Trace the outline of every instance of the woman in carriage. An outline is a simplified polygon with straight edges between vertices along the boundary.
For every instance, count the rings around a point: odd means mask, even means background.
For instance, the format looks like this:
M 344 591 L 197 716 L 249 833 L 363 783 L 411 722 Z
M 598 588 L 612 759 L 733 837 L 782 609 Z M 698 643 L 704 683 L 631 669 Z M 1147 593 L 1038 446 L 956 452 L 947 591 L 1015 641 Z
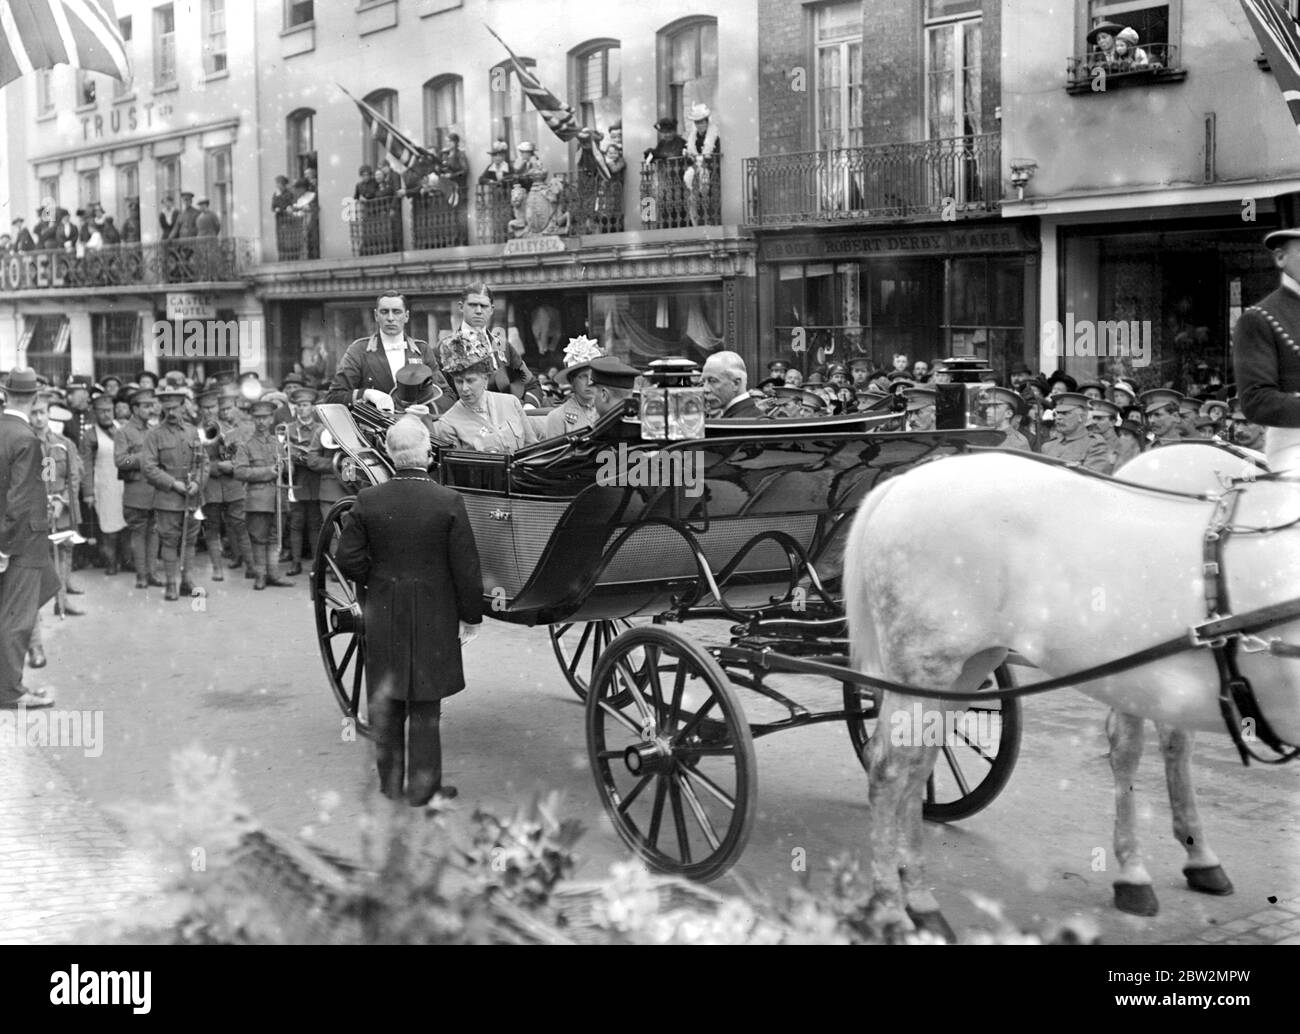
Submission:
M 537 431 L 527 417 L 521 403 L 513 394 L 487 390 L 496 358 L 486 338 L 458 332 L 439 344 L 439 364 L 445 374 L 453 379 L 459 399 L 436 423 L 434 433 L 439 442 L 449 448 L 501 453 L 512 453 L 539 440 Z

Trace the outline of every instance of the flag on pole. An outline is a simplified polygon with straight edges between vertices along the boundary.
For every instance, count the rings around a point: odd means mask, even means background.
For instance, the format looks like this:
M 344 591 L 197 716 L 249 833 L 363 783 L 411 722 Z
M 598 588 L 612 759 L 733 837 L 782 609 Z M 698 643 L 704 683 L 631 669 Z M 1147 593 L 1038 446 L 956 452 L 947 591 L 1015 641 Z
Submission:
M 102 73 L 125 82 L 131 77 L 127 48 L 119 29 L 111 0 L 0 0 L 0 87 L 36 69 L 46 69 L 62 64 Z
M 355 103 L 361 112 L 368 133 L 388 154 L 404 174 L 418 161 L 439 163 L 436 155 L 414 142 L 371 106 L 353 96 L 340 85 L 339 89 Z
M 1240 0 L 1273 73 L 1292 118 L 1300 132 L 1300 32 L 1293 17 L 1280 9 L 1270 0 Z

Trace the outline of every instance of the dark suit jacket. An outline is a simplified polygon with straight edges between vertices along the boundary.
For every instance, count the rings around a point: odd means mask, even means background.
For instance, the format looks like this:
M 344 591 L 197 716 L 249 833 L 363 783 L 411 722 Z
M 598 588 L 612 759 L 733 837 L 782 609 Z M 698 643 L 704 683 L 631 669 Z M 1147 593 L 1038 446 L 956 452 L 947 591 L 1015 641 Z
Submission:
M 476 544 L 463 501 L 457 493 L 434 482 L 422 471 L 402 468 L 389 482 L 363 489 L 345 520 L 336 559 L 341 572 L 364 588 L 363 601 L 368 694 L 385 693 L 393 700 L 435 701 L 460 691 L 465 686 L 459 638 L 459 621 L 478 624 L 483 616 L 483 586 Z
M 730 404 L 719 417 L 724 419 L 745 418 L 762 418 L 766 416 L 758 406 L 756 400 L 751 396 L 746 394 L 733 399 L 731 406 Z
M 51 563 L 48 535 L 47 495 L 42 475 L 43 452 L 40 441 L 30 426 L 19 417 L 9 414 L 0 414 L 0 552 L 10 556 L 10 567 L 43 568 Z
M 167 235 L 170 239 L 194 237 L 198 235 L 198 229 L 197 222 L 199 214 L 198 210 L 191 205 L 180 210 L 176 220 Z
M 377 333 L 370 337 L 355 340 L 349 346 L 341 360 L 324 399 L 325 403 L 350 405 L 359 399 L 362 392 L 371 388 L 391 394 L 396 385 L 381 342 Z M 435 372 L 435 380 L 446 395 L 450 390 L 440 372 L 434 348 L 424 341 L 406 337 L 405 365 L 423 363 Z

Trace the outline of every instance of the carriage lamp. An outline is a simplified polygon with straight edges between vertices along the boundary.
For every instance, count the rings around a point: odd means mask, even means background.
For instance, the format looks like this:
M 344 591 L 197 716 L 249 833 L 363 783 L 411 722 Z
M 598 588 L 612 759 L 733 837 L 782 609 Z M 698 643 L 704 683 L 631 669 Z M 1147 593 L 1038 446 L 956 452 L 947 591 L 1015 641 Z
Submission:
M 695 363 L 682 357 L 652 361 L 643 380 L 639 409 L 643 438 L 661 441 L 678 441 L 704 438 L 705 401 L 699 370 Z
M 951 382 L 936 385 L 936 429 L 947 430 L 987 426 L 980 405 L 985 389 L 993 383 L 992 371 L 988 367 L 985 360 L 973 355 L 959 355 L 942 360 Z

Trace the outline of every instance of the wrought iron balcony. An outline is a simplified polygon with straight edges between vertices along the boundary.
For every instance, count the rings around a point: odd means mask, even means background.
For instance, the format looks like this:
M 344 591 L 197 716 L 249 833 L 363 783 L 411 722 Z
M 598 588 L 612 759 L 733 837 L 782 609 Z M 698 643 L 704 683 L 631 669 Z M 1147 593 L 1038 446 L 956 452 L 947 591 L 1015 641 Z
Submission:
M 10 290 L 77 287 L 140 286 L 244 281 L 255 261 L 253 242 L 248 239 L 204 236 L 149 243 L 126 243 L 85 250 L 80 256 L 70 249 L 38 250 L 0 255 L 0 287 Z
M 276 239 L 277 257 L 280 262 L 306 259 L 316 259 L 320 257 L 320 216 L 318 207 L 314 205 L 305 209 L 293 208 L 276 213 Z
M 754 227 L 973 216 L 996 211 L 1002 195 L 1000 135 L 992 133 L 897 144 L 879 144 L 745 159 L 745 221 Z
M 1177 46 L 1173 44 L 1152 44 L 1135 49 L 1129 57 L 1115 59 L 1113 50 L 1109 57 L 1099 50 L 1067 58 L 1067 91 L 1072 94 L 1087 93 L 1103 93 L 1112 88 L 1182 81 L 1186 76 L 1186 70 L 1180 66 Z
M 640 195 L 643 224 L 647 229 L 721 225 L 721 154 L 696 159 L 686 156 L 654 160 L 642 166 Z

